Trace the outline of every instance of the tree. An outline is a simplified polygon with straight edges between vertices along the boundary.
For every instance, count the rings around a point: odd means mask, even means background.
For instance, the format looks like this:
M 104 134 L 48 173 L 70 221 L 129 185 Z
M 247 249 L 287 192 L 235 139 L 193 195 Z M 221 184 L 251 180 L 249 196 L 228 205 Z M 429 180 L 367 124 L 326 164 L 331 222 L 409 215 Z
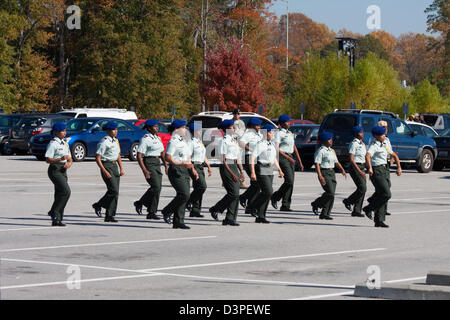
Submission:
M 433 85 L 426 79 L 419 83 L 413 92 L 411 98 L 413 106 L 412 111 L 419 113 L 438 113 L 443 112 L 442 108 L 444 104 L 444 102 L 441 96 L 437 87 Z
M 256 112 L 259 104 L 264 104 L 265 99 L 261 84 L 262 78 L 262 74 L 256 71 L 251 62 L 248 48 L 244 44 L 243 48 L 239 39 L 232 39 L 229 45 L 222 44 L 213 50 L 209 51 L 207 57 L 207 76 L 205 81 L 201 81 L 200 90 L 201 94 L 205 99 L 208 110 L 212 108 L 216 103 L 222 111 L 231 111 L 237 107 L 244 111 L 251 111 Z
M 389 61 L 389 56 L 382 44 L 381 41 L 374 37 L 369 34 L 360 39 L 360 41 L 356 49 L 356 55 L 357 59 L 360 59 L 366 57 L 369 53 L 370 52 L 374 54 L 379 58 L 384 60 Z

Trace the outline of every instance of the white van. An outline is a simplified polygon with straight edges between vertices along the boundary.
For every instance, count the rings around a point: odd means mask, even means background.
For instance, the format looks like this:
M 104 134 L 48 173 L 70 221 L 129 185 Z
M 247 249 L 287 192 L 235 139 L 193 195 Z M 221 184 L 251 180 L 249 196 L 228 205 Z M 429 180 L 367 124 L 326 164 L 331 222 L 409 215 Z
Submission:
M 74 118 L 99 117 L 112 118 L 116 118 L 124 120 L 134 120 L 138 118 L 135 112 L 124 109 L 120 109 L 86 108 L 75 108 L 73 109 L 69 109 L 59 112 L 58 114 L 66 115 L 70 116 Z

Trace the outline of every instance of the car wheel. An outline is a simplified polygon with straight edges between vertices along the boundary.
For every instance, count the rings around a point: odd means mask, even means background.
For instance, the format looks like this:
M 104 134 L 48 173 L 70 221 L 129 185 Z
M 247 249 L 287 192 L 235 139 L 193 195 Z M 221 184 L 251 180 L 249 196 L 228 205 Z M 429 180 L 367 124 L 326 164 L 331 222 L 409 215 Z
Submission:
M 433 168 L 433 161 L 434 163 L 433 155 L 430 150 L 423 150 L 422 154 L 420 158 L 420 162 L 418 165 L 417 170 L 421 173 L 429 173 Z
M 444 169 L 445 165 L 445 163 L 444 162 L 436 161 L 434 163 L 433 170 L 438 171 L 442 171 Z
M 46 160 L 45 156 L 37 155 L 35 156 L 37 160 L 41 161 L 45 161 Z
M 130 161 L 137 161 L 137 152 L 139 144 L 140 143 L 134 142 L 136 143 L 133 143 L 130 149 L 128 158 L 129 158 Z
M 87 151 L 85 146 L 83 143 L 77 142 L 73 145 L 71 152 L 72 154 L 73 161 L 78 162 L 80 162 L 84 160 L 86 156 Z
M 11 155 L 13 154 L 13 150 L 10 147 L 8 142 L 6 142 L 8 141 L 4 142 L 1 146 L 0 150 L 3 155 Z

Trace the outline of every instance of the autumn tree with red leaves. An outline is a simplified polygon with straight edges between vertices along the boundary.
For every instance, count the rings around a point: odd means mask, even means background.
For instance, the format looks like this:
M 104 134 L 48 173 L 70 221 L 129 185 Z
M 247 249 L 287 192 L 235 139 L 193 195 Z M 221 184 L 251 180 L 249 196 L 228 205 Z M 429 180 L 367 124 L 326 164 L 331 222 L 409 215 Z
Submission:
M 243 111 L 252 112 L 256 112 L 259 104 L 265 104 L 265 95 L 261 84 L 263 76 L 262 73 L 256 71 L 251 61 L 248 49 L 245 45 L 242 47 L 240 40 L 232 39 L 228 45 L 222 44 L 215 49 L 208 52 L 206 59 L 207 65 L 206 80 L 202 80 L 200 84 L 200 93 L 205 99 L 207 109 L 212 109 L 216 103 L 222 111 L 231 111 L 235 108 L 239 108 Z

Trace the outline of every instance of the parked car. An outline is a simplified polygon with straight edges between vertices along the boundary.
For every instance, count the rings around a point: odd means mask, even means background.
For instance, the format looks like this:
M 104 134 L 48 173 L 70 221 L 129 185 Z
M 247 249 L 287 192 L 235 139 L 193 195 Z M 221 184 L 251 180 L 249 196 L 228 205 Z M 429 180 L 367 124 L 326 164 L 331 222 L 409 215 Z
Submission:
M 201 122 L 202 126 L 203 136 L 203 142 L 207 149 L 207 157 L 210 153 L 214 158 L 215 154 L 215 149 L 218 145 L 219 142 L 222 137 L 222 131 L 218 129 L 218 127 L 222 120 L 231 119 L 233 118 L 233 114 L 230 112 L 224 112 L 219 111 L 215 112 L 203 112 L 193 116 L 189 121 L 188 125 L 193 122 Z M 251 117 L 256 117 L 262 120 L 262 126 L 269 123 L 277 127 L 276 124 L 267 118 L 256 113 L 248 112 L 241 112 L 241 116 L 240 118 L 246 125 Z
M 420 114 L 420 118 L 423 118 L 424 122 L 429 126 L 433 128 L 437 133 L 441 133 L 447 129 L 450 129 L 450 114 Z
M 68 109 L 60 112 L 57 114 L 69 116 L 73 118 L 99 117 L 104 118 L 116 118 L 125 120 L 129 120 L 136 119 L 137 117 L 135 112 L 124 109 L 100 108 L 90 108 L 84 107 L 86 108 L 78 108 Z
M 70 117 L 58 114 L 36 114 L 32 115 L 27 115 L 22 117 L 15 126 L 11 129 L 10 134 L 8 138 L 8 143 L 13 153 L 26 154 L 29 152 L 30 146 L 30 139 L 34 136 L 39 134 L 46 133 L 50 132 L 54 123 L 65 123 L 71 119 Z
M 290 127 L 290 131 L 294 133 L 295 137 L 295 144 L 299 152 L 305 170 L 310 169 L 314 164 L 314 154 L 318 145 L 318 134 L 320 126 L 321 125 L 302 124 L 300 125 L 294 125 Z M 299 170 L 300 167 L 298 162 L 296 159 L 296 170 Z
M 383 120 L 388 123 L 388 136 L 391 142 L 393 149 L 398 155 L 402 163 L 409 164 L 414 164 L 419 172 L 427 173 L 432 170 L 434 161 L 437 155 L 437 150 L 435 141 L 429 137 L 418 135 L 410 128 L 406 122 L 400 119 L 394 114 L 390 112 L 367 110 L 352 110 L 338 109 L 333 113 L 326 115 L 320 127 L 320 132 L 324 131 L 328 131 L 333 133 L 335 137 L 333 147 L 340 161 L 344 163 L 348 163 L 348 147 L 353 138 L 351 130 L 354 126 L 358 125 L 364 127 L 364 143 L 368 146 L 373 138 L 371 132 L 372 128 L 376 125 L 378 121 Z
M 122 157 L 126 157 L 135 162 L 137 158 L 137 150 L 140 139 L 146 132 L 124 120 L 111 118 L 81 118 L 70 120 L 67 124 L 66 133 L 67 131 L 66 139 L 70 148 L 73 160 L 77 162 L 83 161 L 87 157 L 94 157 L 97 149 L 97 145 L 106 134 L 101 128 L 109 121 L 115 121 L 118 125 L 118 133 L 117 137 L 121 148 L 121 153 Z M 45 160 L 45 153 L 47 145 L 52 138 L 52 134 L 40 134 L 33 137 L 30 142 L 32 154 L 39 160 Z
M 0 114 L 0 153 L 7 155 L 8 155 L 12 154 L 12 150 L 9 145 L 8 140 L 10 134 L 10 130 L 17 124 L 24 115 L 22 114 Z
M 158 124 L 159 129 L 158 132 L 158 136 L 160 137 L 165 149 L 167 148 L 167 145 L 171 138 L 171 135 L 168 130 L 168 124 L 165 123 L 160 121 Z M 140 120 L 128 120 L 130 123 L 142 129 L 144 127 L 146 120 L 138 119 Z
M 417 134 L 429 137 L 429 138 L 433 138 L 439 135 L 438 134 L 432 127 L 431 127 L 425 124 L 420 123 L 412 121 L 406 121 L 406 122 L 412 130 L 414 130 Z
M 444 131 L 438 136 L 433 138 L 435 140 L 438 150 L 438 154 L 436 160 L 435 160 L 433 169 L 439 171 L 443 170 L 445 167 L 450 168 L 450 129 L 448 129 Z

